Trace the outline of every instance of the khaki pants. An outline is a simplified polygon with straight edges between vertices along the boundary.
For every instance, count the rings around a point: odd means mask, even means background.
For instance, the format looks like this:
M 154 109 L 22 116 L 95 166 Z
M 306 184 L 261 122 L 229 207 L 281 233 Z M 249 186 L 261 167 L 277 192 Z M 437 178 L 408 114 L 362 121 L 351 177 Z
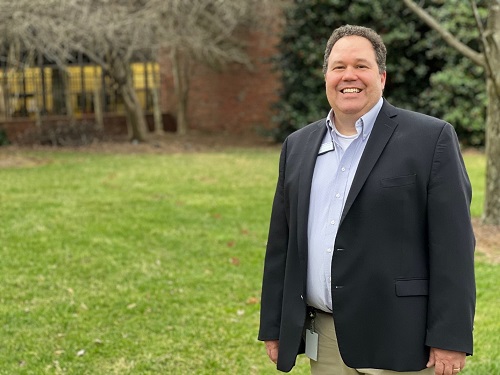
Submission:
M 318 361 L 310 360 L 311 370 L 311 375 L 358 375 L 362 374 L 371 375 L 395 375 L 399 374 L 410 375 L 434 375 L 434 367 L 414 372 L 397 372 L 388 370 L 372 369 L 354 369 L 346 366 L 343 361 L 340 355 L 333 321 L 330 315 L 321 313 L 317 313 L 315 319 L 315 329 L 319 336 L 318 355 Z

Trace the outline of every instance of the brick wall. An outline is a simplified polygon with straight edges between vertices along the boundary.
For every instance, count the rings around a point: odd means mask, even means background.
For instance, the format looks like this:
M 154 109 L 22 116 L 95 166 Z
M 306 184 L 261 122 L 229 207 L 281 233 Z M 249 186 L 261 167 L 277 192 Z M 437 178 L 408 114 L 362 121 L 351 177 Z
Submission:
M 11 143 L 20 144 L 30 144 L 37 143 L 37 139 L 33 135 L 36 131 L 63 128 L 70 126 L 68 118 L 64 116 L 51 116 L 42 118 L 42 124 L 37 126 L 34 119 L 21 117 L 0 121 L 0 131 L 5 132 L 7 138 Z M 104 122 L 104 128 L 101 135 L 107 139 L 122 139 L 127 136 L 128 132 L 126 118 L 124 115 L 112 113 L 106 113 L 103 118 Z M 176 128 L 175 120 L 168 114 L 163 114 L 162 117 L 164 131 L 171 132 L 175 132 Z M 75 120 L 75 125 L 82 124 L 95 124 L 93 115 L 85 115 Z M 150 132 L 154 132 L 154 119 L 152 114 L 145 114 L 147 127 Z
M 251 32 L 246 37 L 247 49 L 253 65 L 251 70 L 237 64 L 231 64 L 219 73 L 200 63 L 195 64 L 191 77 L 187 118 L 189 129 L 207 132 L 223 132 L 233 134 L 252 134 L 259 133 L 263 129 L 270 129 L 274 126 L 271 121 L 272 113 L 271 105 L 277 101 L 280 84 L 278 73 L 274 71 L 270 58 L 276 54 L 276 46 L 279 40 L 279 25 L 275 24 L 263 30 Z M 162 64 L 162 94 L 163 111 L 175 115 L 176 105 L 172 78 L 168 60 Z

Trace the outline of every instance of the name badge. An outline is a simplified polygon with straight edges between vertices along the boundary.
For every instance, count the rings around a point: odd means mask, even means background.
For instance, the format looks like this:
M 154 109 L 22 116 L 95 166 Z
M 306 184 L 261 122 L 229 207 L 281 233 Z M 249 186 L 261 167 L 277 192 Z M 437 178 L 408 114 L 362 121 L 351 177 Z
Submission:
M 318 155 L 321 155 L 331 151 L 334 151 L 335 149 L 333 142 L 328 142 L 322 144 L 319 150 Z
M 317 332 L 315 332 L 310 329 L 306 329 L 305 336 L 305 353 L 307 357 L 317 362 L 318 348 L 319 336 Z

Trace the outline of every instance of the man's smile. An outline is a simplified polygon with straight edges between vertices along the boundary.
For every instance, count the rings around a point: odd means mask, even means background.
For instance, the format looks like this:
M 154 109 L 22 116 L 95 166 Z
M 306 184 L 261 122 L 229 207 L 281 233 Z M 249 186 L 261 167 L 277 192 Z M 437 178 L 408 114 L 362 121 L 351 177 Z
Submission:
M 359 93 L 363 90 L 356 88 L 346 88 L 339 91 L 343 93 L 345 94 L 348 93 Z

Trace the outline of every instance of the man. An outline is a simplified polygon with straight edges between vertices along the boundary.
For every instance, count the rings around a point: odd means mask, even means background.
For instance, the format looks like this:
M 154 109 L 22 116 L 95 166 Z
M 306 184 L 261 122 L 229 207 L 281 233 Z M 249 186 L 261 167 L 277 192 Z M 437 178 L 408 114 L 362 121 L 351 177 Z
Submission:
M 327 43 L 323 68 L 327 95 L 331 110 L 327 118 L 308 125 L 289 136 L 283 144 L 280 160 L 278 181 L 272 211 L 264 271 L 259 339 L 265 342 L 268 355 L 280 371 L 289 372 L 294 365 L 296 356 L 304 351 L 311 357 L 311 374 L 354 375 L 359 374 L 386 375 L 399 373 L 414 374 L 456 375 L 465 365 L 465 356 L 472 353 L 472 331 L 475 303 L 475 289 L 473 257 L 475 242 L 470 219 L 471 187 L 460 152 L 456 135 L 451 125 L 438 119 L 394 107 L 382 98 L 386 77 L 385 65 L 386 49 L 379 35 L 369 28 L 346 25 L 335 30 Z

